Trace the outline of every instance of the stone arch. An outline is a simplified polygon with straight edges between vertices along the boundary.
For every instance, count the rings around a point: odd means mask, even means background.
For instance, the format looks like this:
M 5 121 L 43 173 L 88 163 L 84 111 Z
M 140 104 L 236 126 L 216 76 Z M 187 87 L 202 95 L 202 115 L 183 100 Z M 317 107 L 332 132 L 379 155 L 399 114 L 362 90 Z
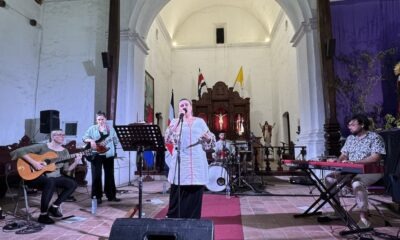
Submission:
M 302 130 L 299 137 L 299 144 L 304 145 L 308 147 L 308 157 L 315 157 L 324 152 L 324 137 L 323 124 L 325 120 L 323 95 L 321 77 L 321 68 L 319 59 L 320 55 L 319 46 L 319 38 L 317 28 L 317 21 L 315 16 L 316 10 L 316 1 L 303 1 L 281 0 L 277 2 L 282 8 L 288 17 L 296 32 L 292 40 L 292 44 L 296 48 L 298 67 L 297 72 L 299 84 L 300 112 Z M 169 1 L 167 0 L 148 1 L 144 0 L 138 0 L 133 3 L 125 3 L 130 10 L 123 11 L 130 11 L 129 16 L 128 25 L 120 27 L 126 32 L 121 32 L 121 54 L 120 64 L 125 65 L 120 67 L 120 82 L 118 91 L 117 112 L 117 122 L 128 123 L 143 119 L 143 109 L 144 103 L 139 99 L 144 99 L 144 64 L 148 49 L 145 40 L 150 29 L 152 23 L 161 10 Z M 118 112 L 124 111 L 124 116 L 119 116 Z

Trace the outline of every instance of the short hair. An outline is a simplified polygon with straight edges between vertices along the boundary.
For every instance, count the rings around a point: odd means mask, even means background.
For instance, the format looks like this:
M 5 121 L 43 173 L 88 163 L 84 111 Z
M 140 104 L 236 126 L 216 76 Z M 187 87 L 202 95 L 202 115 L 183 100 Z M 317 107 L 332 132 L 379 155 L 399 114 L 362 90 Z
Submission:
M 186 98 L 182 98 L 179 100 L 179 104 L 181 101 L 188 101 L 190 105 L 192 105 L 192 101 Z
M 100 110 L 96 113 L 96 117 L 101 116 L 105 117 L 106 118 L 107 118 L 106 113 Z
M 354 120 L 358 120 L 356 121 L 361 125 L 363 125 L 363 129 L 365 130 L 369 130 L 370 123 L 371 123 L 367 116 L 364 114 L 356 114 L 351 117 L 351 119 L 347 122 L 350 122 Z
M 50 133 L 50 141 L 51 141 L 56 133 L 57 132 L 63 132 L 64 133 L 63 129 L 53 129 Z

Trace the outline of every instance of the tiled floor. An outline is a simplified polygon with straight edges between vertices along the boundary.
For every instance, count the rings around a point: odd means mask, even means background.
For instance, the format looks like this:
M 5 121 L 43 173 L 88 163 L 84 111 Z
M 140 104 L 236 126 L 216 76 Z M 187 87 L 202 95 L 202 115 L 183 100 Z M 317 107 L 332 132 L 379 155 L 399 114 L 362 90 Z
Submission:
M 243 192 L 239 195 L 241 206 L 243 228 L 245 239 L 340 239 L 339 232 L 347 228 L 339 221 L 328 224 L 318 224 L 316 217 L 300 218 L 294 218 L 293 214 L 300 213 L 312 203 L 317 196 L 318 192 L 307 186 L 289 184 L 286 178 L 264 177 L 265 189 L 263 194 L 256 194 L 251 191 Z M 90 213 L 90 200 L 86 188 L 78 188 L 74 195 L 79 201 L 72 203 L 68 202 L 63 204 L 62 208 L 64 216 L 72 215 L 85 218 L 82 222 L 69 223 L 58 220 L 55 225 L 48 225 L 40 232 L 22 235 L 14 232 L 0 232 L 0 239 L 27 239 L 31 240 L 36 239 L 107 239 L 113 223 L 116 218 L 126 217 L 128 212 L 138 203 L 138 188 L 134 186 L 118 187 L 120 191 L 118 197 L 123 200 L 118 203 L 104 201 L 99 207 L 95 216 Z M 161 193 L 165 181 L 144 182 L 143 193 L 143 209 L 144 217 L 152 217 L 168 204 L 168 195 Z M 386 209 L 383 205 L 378 204 L 393 227 L 385 227 L 383 222 L 374 210 L 372 220 L 376 231 L 394 236 L 398 233 L 400 225 L 399 215 Z M 0 200 L 0 205 L 7 214 L 6 219 L 0 221 L 0 228 L 7 223 L 16 219 L 11 213 L 17 197 L 8 196 Z M 39 195 L 30 195 L 29 199 L 32 215 L 36 218 L 38 214 Z M 353 204 L 354 199 L 348 197 L 342 201 L 348 210 Z M 390 202 L 390 197 L 370 196 L 385 202 Z M 327 212 L 333 211 L 327 205 L 322 211 Z M 19 201 L 19 207 L 24 206 L 23 201 Z M 374 239 L 386 239 L 382 237 L 373 236 Z

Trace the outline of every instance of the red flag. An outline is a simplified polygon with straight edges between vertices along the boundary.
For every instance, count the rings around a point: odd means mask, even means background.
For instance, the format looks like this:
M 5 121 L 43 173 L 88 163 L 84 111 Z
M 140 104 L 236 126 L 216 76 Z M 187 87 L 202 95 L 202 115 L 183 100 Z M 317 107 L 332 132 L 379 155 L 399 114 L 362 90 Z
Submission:
M 203 87 L 206 87 L 206 83 L 202 74 L 199 68 L 198 84 L 198 96 L 200 100 L 201 96 L 201 91 Z

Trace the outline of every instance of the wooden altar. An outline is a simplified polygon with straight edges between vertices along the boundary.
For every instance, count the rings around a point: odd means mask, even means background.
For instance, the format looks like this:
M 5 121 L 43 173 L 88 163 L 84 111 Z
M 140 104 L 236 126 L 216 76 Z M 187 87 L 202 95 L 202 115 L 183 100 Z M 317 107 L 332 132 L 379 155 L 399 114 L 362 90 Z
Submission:
M 242 98 L 237 91 L 233 91 L 233 87 L 229 87 L 223 82 L 219 81 L 211 88 L 207 88 L 207 92 L 204 92 L 199 100 L 193 100 L 193 115 L 204 119 L 208 125 L 210 130 L 217 136 L 218 134 L 222 132 L 226 133 L 226 138 L 233 141 L 248 140 L 250 136 L 250 98 Z

